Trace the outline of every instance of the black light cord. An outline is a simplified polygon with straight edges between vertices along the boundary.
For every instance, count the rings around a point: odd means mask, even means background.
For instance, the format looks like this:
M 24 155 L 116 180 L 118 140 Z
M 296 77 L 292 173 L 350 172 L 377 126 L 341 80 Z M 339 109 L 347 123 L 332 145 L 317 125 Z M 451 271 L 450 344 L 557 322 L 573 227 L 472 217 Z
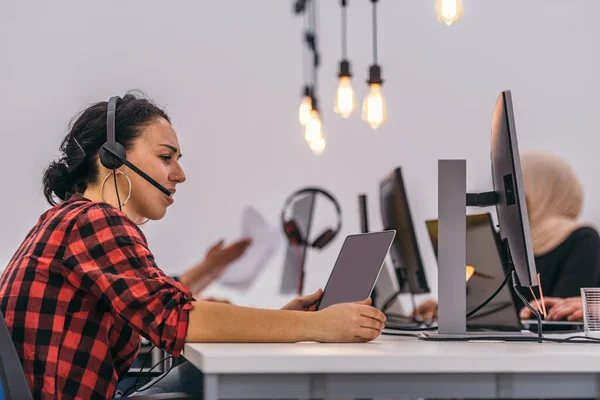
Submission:
M 377 65 L 377 19 L 376 8 L 376 4 L 378 0 L 371 0 L 372 4 L 373 4 L 372 11 L 372 18 L 373 40 L 373 63 Z
M 309 71 L 308 55 L 309 51 L 302 45 L 302 79 L 306 86 L 308 86 L 307 79 L 308 79 Z M 311 34 L 310 25 L 310 21 L 308 13 L 305 13 L 304 20 L 304 29 L 302 41 L 303 44 L 307 43 L 308 39 L 308 35 Z M 310 1 L 308 5 L 310 7 Z
M 320 62 L 320 56 L 318 51 L 317 40 L 318 36 L 317 21 L 317 0 L 312 0 L 312 5 L 311 12 L 312 22 L 313 44 L 313 85 L 312 83 L 313 93 L 314 97 L 316 97 L 318 76 L 317 75 L 317 70 L 319 66 Z
M 341 28 L 342 28 L 341 32 L 342 52 L 342 59 L 346 61 L 347 55 L 347 0 L 341 0 L 342 11 Z

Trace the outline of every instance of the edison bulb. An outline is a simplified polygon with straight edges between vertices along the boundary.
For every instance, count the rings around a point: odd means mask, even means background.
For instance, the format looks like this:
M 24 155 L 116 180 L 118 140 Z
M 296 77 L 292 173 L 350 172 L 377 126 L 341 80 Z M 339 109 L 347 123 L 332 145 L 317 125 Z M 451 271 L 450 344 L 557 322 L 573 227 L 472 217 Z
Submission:
M 323 136 L 324 135 L 321 135 L 318 137 L 309 144 L 312 151 L 316 154 L 320 154 L 324 151 L 326 146 L 326 142 Z
M 313 109 L 311 110 L 309 119 L 305 127 L 305 140 L 310 143 L 322 136 L 322 126 L 320 118 L 320 115 L 318 111 Z
M 370 84 L 369 92 L 363 103 L 362 118 L 365 121 L 374 129 L 376 129 L 384 123 L 387 115 L 383 96 L 380 84 Z
M 312 107 L 312 104 L 311 97 L 306 95 L 303 98 L 299 107 L 299 122 L 304 126 L 307 124 L 310 118 L 311 111 Z
M 336 99 L 334 109 L 335 112 L 339 114 L 344 118 L 348 118 L 354 110 L 355 106 L 355 97 L 353 89 L 351 85 L 351 81 L 350 77 L 346 76 L 340 76 L 339 83 L 336 95 Z
M 463 17 L 464 9 L 463 4 L 463 0 L 436 0 L 435 11 L 437 18 L 440 22 L 443 22 L 449 26 L 458 21 Z

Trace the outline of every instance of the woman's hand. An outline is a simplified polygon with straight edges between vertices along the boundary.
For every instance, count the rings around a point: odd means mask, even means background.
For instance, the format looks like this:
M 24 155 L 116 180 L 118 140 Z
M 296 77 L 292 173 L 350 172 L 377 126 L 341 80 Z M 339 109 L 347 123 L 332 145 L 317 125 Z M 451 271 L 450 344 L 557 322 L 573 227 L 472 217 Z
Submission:
M 313 330 L 309 336 L 314 336 L 314 340 L 321 342 L 334 342 L 338 343 L 359 342 L 365 343 L 373 340 L 380 336 L 381 332 L 385 325 L 385 315 L 379 310 L 370 306 L 371 302 L 370 298 L 359 302 L 336 304 L 314 313 L 316 325 L 312 328 Z
M 581 297 L 560 298 L 546 297 L 545 296 L 544 301 L 547 313 L 545 320 L 552 321 L 568 320 L 569 321 L 583 321 L 583 309 Z M 525 306 L 520 313 L 520 319 L 529 319 L 533 318 L 533 313 Z M 534 299 L 530 304 L 534 309 L 537 308 L 537 304 Z
M 243 238 L 227 246 L 224 246 L 224 240 L 221 240 L 210 248 L 207 253 L 204 262 L 206 265 L 207 270 L 212 272 L 216 270 L 220 272 L 223 272 L 226 266 L 236 260 L 244 254 L 247 248 L 251 243 L 251 239 L 247 238 Z
M 433 320 L 438 318 L 438 303 L 432 300 L 427 300 L 415 309 L 412 316 L 422 320 Z
M 321 298 L 323 292 L 320 288 L 316 292 L 310 295 L 295 298 L 284 306 L 283 305 L 282 310 L 308 311 L 315 311 L 320 298 Z
M 204 260 L 189 269 L 179 277 L 179 281 L 193 292 L 198 293 L 208 286 L 222 275 L 228 265 L 243 255 L 247 248 L 251 243 L 251 239 L 245 238 L 237 241 L 227 246 L 223 246 L 225 241 L 221 240 L 209 249 Z

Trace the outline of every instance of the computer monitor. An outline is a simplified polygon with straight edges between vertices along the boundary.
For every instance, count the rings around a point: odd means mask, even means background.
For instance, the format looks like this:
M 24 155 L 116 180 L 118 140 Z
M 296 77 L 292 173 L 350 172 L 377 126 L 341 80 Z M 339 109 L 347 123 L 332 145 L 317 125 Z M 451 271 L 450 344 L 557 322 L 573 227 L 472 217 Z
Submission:
M 530 232 L 529 221 L 526 202 L 514 116 L 511 92 L 507 89 L 498 96 L 494 110 L 491 134 L 491 160 L 493 188 L 498 197 L 495 205 L 498 219 L 500 236 L 504 243 L 508 242 L 508 252 L 515 268 L 520 285 L 529 287 L 538 285 L 538 281 Z
M 306 246 L 294 244 L 288 241 L 284 266 L 280 289 L 280 294 L 293 294 L 298 295 L 302 292 L 304 276 L 304 269 L 306 254 Z M 312 223 L 315 198 L 315 193 L 311 193 L 296 200 L 292 205 L 292 213 L 291 217 L 296 223 L 301 237 L 306 238 L 310 237 L 310 232 Z
M 386 176 L 380 183 L 380 206 L 383 225 L 383 230 L 396 230 L 397 233 L 390 250 L 390 255 L 396 274 L 401 292 L 414 294 L 429 293 L 430 289 L 426 277 L 411 215 L 410 209 L 400 166 Z
M 439 253 L 439 317 L 437 337 L 455 338 L 460 337 L 471 337 L 466 332 L 466 300 L 464 267 L 466 263 L 466 231 L 464 223 L 465 205 L 482 207 L 495 206 L 497 212 L 500 236 L 502 257 L 509 267 L 514 267 L 518 280 L 517 284 L 530 287 L 538 284 L 536 268 L 533 254 L 516 131 L 511 92 L 507 90 L 499 94 L 495 104 L 492 122 L 490 148 L 490 155 L 493 191 L 481 193 L 467 193 L 465 203 L 466 179 L 466 160 L 438 160 L 438 198 L 439 238 L 440 242 Z

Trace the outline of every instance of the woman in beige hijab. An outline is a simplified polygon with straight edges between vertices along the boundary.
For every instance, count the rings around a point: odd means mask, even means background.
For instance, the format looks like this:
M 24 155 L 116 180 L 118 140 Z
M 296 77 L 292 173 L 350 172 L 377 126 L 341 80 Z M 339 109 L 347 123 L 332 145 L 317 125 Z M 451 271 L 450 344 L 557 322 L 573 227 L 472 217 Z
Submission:
M 580 319 L 581 302 L 576 299 L 580 294 L 580 287 L 600 287 L 600 239 L 595 229 L 578 221 L 583 205 L 583 192 L 580 182 L 569 165 L 555 155 L 541 152 L 529 152 L 521 154 L 521 160 L 533 248 L 537 270 L 540 274 L 540 284 L 546 299 L 546 307 L 550 310 L 546 320 Z M 531 315 L 525 309 L 520 315 L 526 319 Z
M 580 287 L 600 286 L 600 239 L 595 229 L 584 225 L 578 220 L 583 207 L 583 192 L 580 182 L 569 165 L 553 154 L 540 152 L 529 152 L 521 154 L 521 162 L 534 255 L 537 269 L 540 274 L 540 284 L 545 296 L 564 298 L 580 295 Z
M 561 319 L 565 317 L 564 312 L 572 309 L 573 300 L 563 304 L 562 299 L 579 296 L 581 287 L 589 287 L 600 286 L 600 238 L 594 228 L 582 224 L 578 219 L 583 207 L 583 191 L 580 183 L 570 166 L 556 155 L 543 152 L 521 152 L 521 163 L 532 242 L 537 270 L 540 274 L 540 282 L 546 301 L 546 306 L 551 309 L 547 319 Z M 417 309 L 417 315 L 429 319 L 437 314 L 437 304 L 431 301 L 427 301 Z M 527 319 L 530 315 L 526 308 L 520 316 Z M 533 297 L 526 291 L 522 292 L 530 301 Z

